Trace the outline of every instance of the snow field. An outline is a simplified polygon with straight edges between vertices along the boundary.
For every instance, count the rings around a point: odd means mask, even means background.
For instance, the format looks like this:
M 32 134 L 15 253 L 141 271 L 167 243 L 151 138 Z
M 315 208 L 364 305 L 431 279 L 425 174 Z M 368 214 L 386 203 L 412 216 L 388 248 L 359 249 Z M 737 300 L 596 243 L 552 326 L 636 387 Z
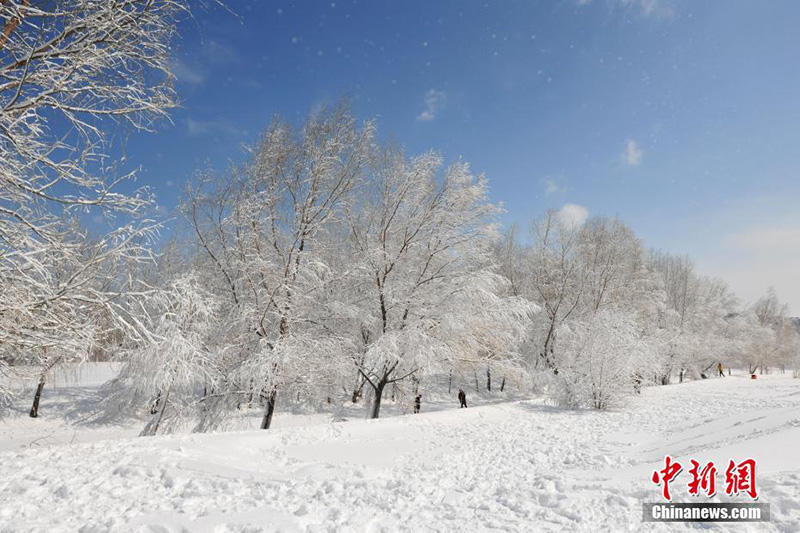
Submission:
M 795 450 L 800 438 L 800 381 L 784 376 L 767 376 L 755 381 L 735 376 L 666 387 L 647 388 L 626 410 L 613 412 L 567 411 L 532 400 L 373 420 L 353 420 L 271 430 L 110 440 L 5 451 L 0 456 L 0 531 L 641 531 L 707 530 L 716 531 L 800 531 L 800 457 Z M 760 501 L 771 504 L 772 523 L 759 524 L 642 524 L 642 501 L 659 501 L 660 489 L 649 480 L 653 470 L 661 467 L 666 453 L 687 465 L 690 458 L 726 464 L 728 459 L 757 458 Z M 674 501 L 689 501 L 686 473 L 673 484 Z M 732 501 L 722 493 L 717 501 Z

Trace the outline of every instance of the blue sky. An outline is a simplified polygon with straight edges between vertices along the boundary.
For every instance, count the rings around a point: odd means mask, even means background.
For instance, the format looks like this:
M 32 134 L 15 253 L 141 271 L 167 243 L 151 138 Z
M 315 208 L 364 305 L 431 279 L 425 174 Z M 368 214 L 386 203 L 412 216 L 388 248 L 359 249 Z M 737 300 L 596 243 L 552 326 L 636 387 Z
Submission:
M 702 273 L 723 276 L 746 302 L 754 300 L 772 284 L 796 314 L 800 313 L 800 72 L 800 2 L 787 1 L 577 0 L 551 1 L 349 1 L 301 2 L 228 0 L 235 15 L 213 6 L 182 24 L 174 65 L 183 104 L 158 134 L 133 136 L 128 146 L 128 158 L 144 166 L 139 182 L 154 186 L 161 204 L 168 209 L 175 206 L 181 186 L 194 170 L 209 163 L 220 169 L 241 156 L 240 143 L 253 140 L 276 112 L 298 122 L 313 108 L 348 95 L 358 116 L 378 119 L 381 135 L 394 138 L 413 154 L 435 147 L 450 161 L 461 156 L 490 178 L 493 198 L 506 204 L 504 223 L 526 225 L 545 210 L 575 203 L 591 214 L 619 215 L 650 245 L 694 257 Z

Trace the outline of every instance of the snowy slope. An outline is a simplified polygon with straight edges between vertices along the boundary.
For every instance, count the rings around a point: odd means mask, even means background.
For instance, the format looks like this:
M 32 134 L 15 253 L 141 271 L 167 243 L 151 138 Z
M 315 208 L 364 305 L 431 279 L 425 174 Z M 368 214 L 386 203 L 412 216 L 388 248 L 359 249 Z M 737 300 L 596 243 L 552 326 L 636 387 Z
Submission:
M 352 421 L 263 431 L 113 440 L 0 452 L 0 531 L 105 531 L 109 530 L 180 531 L 663 531 L 700 529 L 699 525 L 641 524 L 642 501 L 658 501 L 660 491 L 649 479 L 668 453 L 687 463 L 689 458 L 712 459 L 723 465 L 730 458 L 756 457 L 761 501 L 771 504 L 773 520 L 770 524 L 708 525 L 702 529 L 725 531 L 800 531 L 800 381 L 773 375 L 755 381 L 736 376 L 667 387 L 649 388 L 624 411 L 606 413 L 562 411 L 534 400 L 369 421 Z M 685 488 L 674 485 L 675 501 L 688 501 Z

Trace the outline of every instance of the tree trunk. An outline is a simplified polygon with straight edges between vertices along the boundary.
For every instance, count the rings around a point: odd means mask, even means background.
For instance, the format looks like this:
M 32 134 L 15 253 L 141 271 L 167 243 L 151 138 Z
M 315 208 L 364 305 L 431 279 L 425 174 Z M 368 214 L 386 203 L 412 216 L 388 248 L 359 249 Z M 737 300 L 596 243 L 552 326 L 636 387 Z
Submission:
M 151 419 L 139 435 L 142 436 L 152 436 L 156 435 L 162 421 L 167 405 L 169 396 L 171 389 L 171 384 L 167 389 L 163 399 L 159 392 L 159 397 L 161 404 L 160 410 L 156 419 Z
M 352 398 L 352 403 L 357 403 L 359 399 L 363 398 L 363 389 L 366 383 L 366 380 L 360 374 L 356 374 L 356 381 L 355 385 L 353 389 Z
M 261 427 L 262 431 L 270 428 L 274 412 L 275 405 L 277 392 L 277 389 L 273 387 L 267 398 L 267 406 L 262 420 Z
M 477 372 L 477 370 L 475 370 L 474 373 L 476 389 L 476 394 L 479 394 L 480 392 L 479 382 Z
M 370 415 L 371 419 L 379 419 L 382 395 L 387 381 L 385 377 L 381 381 L 379 381 L 376 388 L 374 388 L 374 395 L 372 407 L 372 411 Z
M 448 391 L 448 395 L 452 393 L 452 368 L 449 373 Z
M 492 388 L 491 387 L 491 376 L 490 369 L 491 368 L 487 367 L 487 391 L 491 392 Z
M 45 376 L 46 375 L 42 374 L 39 381 L 35 395 L 32 407 L 30 411 L 30 418 L 38 418 L 38 410 L 41 396 L 43 388 L 45 384 Z
M 161 396 L 161 391 L 159 391 L 155 399 L 151 405 L 150 412 L 151 415 L 155 415 L 158 411 L 161 400 L 162 394 Z
M 152 430 L 152 435 L 156 435 L 165 412 L 167 406 L 170 389 L 168 389 L 165 395 L 159 414 L 158 418 Z
M 553 352 L 553 346 L 552 348 L 556 319 L 554 315 L 549 318 L 549 328 L 544 343 L 543 350 L 540 354 L 540 357 L 548 368 L 552 369 L 555 374 L 558 374 L 557 368 L 552 358 Z
M 503 392 L 505 387 L 506 379 L 507 378 L 503 377 L 501 383 L 500 393 L 501 392 Z

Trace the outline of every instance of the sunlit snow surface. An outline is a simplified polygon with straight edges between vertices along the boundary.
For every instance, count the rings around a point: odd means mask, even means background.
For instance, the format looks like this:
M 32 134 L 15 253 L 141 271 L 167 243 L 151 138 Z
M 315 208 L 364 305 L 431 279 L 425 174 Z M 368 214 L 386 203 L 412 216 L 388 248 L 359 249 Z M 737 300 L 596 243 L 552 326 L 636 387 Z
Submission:
M 60 386 L 44 396 L 40 419 L 32 420 L 19 411 L 0 423 L 0 507 L 0 531 L 651 531 L 700 530 L 699 524 L 642 524 L 641 517 L 643 501 L 658 501 L 661 492 L 649 479 L 667 453 L 688 465 L 690 458 L 726 465 L 729 459 L 756 458 L 760 502 L 771 504 L 771 524 L 706 525 L 711 531 L 800 531 L 800 382 L 785 374 L 748 379 L 736 376 L 647 389 L 624 410 L 612 412 L 563 411 L 538 400 L 510 402 L 365 421 L 352 416 L 348 421 L 332 422 L 329 415 L 276 414 L 286 424 L 309 424 L 305 426 L 217 434 L 135 438 L 138 426 L 84 421 L 70 404 L 89 405 L 97 380 L 88 379 L 79 387 Z M 686 492 L 687 468 L 671 489 L 676 501 L 692 501 Z M 724 486 L 724 472 L 718 476 L 718 486 Z M 477 403 L 489 401 L 488 396 L 474 399 Z M 717 501 L 731 501 L 724 493 Z

